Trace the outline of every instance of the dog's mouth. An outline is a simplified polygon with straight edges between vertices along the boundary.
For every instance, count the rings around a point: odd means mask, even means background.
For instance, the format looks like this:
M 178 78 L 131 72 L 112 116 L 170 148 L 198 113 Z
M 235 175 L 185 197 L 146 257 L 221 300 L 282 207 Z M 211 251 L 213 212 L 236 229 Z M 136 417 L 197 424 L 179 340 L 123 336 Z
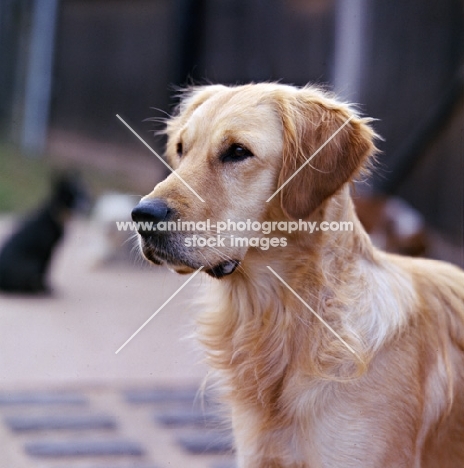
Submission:
M 205 269 L 205 272 L 211 276 L 218 279 L 222 278 L 231 274 L 236 270 L 240 263 L 240 260 L 228 260 L 218 264 L 212 268 Z
M 166 264 L 170 268 L 174 270 L 178 273 L 185 274 L 190 273 L 202 267 L 205 272 L 213 278 L 220 279 L 232 274 L 240 264 L 240 260 L 236 259 L 225 260 L 212 266 L 209 262 L 206 266 L 199 261 L 193 259 L 185 252 L 173 246 L 155 241 L 153 238 L 141 235 L 141 244 L 143 256 L 152 263 L 158 265 Z

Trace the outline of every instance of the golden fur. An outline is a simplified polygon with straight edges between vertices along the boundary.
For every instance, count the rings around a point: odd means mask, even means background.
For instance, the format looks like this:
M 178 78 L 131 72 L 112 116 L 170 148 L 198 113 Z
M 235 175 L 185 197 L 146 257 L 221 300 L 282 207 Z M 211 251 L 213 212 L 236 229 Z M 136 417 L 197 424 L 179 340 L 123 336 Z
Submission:
M 141 236 L 144 255 L 157 263 L 164 261 L 177 272 L 188 273 L 202 266 L 212 274 L 214 266 L 231 258 L 241 263 L 234 272 L 214 281 L 208 293 L 206 309 L 200 320 L 200 338 L 207 348 L 210 364 L 218 370 L 231 407 L 239 468 L 376 468 L 399 467 L 462 468 L 464 464 L 464 273 L 456 267 L 440 262 L 389 255 L 374 248 L 356 216 L 349 192 L 349 183 L 367 167 L 375 149 L 375 135 L 367 119 L 358 118 L 351 108 L 314 87 L 299 88 L 271 83 L 231 87 L 216 85 L 190 89 L 183 97 L 177 115 L 167 122 L 167 157 L 176 171 L 206 202 L 202 203 L 175 175 L 171 175 L 142 200 L 163 199 L 181 219 L 192 221 L 234 219 L 270 220 L 353 221 L 354 232 L 315 231 L 286 234 L 288 245 L 264 250 L 254 247 L 184 248 L 185 233 L 171 233 L 162 243 L 154 236 Z M 349 345 L 355 354 L 320 322 L 266 267 L 271 266 Z M 351 116 L 349 124 L 313 158 L 281 192 L 266 204 L 266 200 Z M 245 146 L 254 155 L 238 162 L 223 162 L 219 156 L 233 143 Z

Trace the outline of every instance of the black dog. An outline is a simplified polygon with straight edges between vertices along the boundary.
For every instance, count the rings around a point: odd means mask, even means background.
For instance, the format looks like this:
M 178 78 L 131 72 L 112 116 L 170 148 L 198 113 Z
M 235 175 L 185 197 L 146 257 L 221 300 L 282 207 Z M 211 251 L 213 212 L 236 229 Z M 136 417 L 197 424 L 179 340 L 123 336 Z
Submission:
M 80 178 L 76 173 L 67 173 L 59 176 L 54 180 L 52 194 L 45 204 L 27 218 L 23 222 L 7 240 L 0 252 L 0 290 L 19 293 L 45 293 L 50 291 L 46 278 L 53 252 L 64 232 L 65 225 L 73 211 L 80 209 L 88 200 Z

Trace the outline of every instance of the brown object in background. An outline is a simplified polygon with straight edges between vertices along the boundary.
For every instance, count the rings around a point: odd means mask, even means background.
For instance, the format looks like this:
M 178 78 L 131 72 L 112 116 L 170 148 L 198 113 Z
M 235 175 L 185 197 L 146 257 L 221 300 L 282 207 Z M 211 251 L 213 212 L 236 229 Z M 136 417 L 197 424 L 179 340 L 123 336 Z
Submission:
M 379 196 L 363 197 L 354 199 L 357 213 L 360 220 L 376 246 L 389 252 L 412 256 L 422 256 L 426 254 L 428 245 L 428 240 L 425 227 L 425 223 L 421 214 L 403 200 L 397 197 L 392 197 L 388 198 Z

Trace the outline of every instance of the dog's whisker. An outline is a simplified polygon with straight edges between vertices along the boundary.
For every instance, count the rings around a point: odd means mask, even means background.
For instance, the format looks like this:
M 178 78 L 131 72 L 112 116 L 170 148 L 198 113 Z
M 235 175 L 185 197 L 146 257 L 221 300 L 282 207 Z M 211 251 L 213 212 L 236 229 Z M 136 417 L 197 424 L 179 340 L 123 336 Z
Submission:
M 172 117 L 172 115 L 166 111 L 160 108 L 154 107 L 150 107 L 150 109 L 163 113 L 166 117 L 164 118 L 171 119 Z
M 131 234 L 128 238 L 123 241 L 122 246 L 123 246 L 129 243 L 134 243 L 134 241 L 136 241 L 138 247 L 138 233 L 134 232 L 136 233 Z
M 204 259 L 204 266 L 206 266 L 210 268 L 214 266 L 201 251 L 200 249 L 198 252 L 200 256 Z

